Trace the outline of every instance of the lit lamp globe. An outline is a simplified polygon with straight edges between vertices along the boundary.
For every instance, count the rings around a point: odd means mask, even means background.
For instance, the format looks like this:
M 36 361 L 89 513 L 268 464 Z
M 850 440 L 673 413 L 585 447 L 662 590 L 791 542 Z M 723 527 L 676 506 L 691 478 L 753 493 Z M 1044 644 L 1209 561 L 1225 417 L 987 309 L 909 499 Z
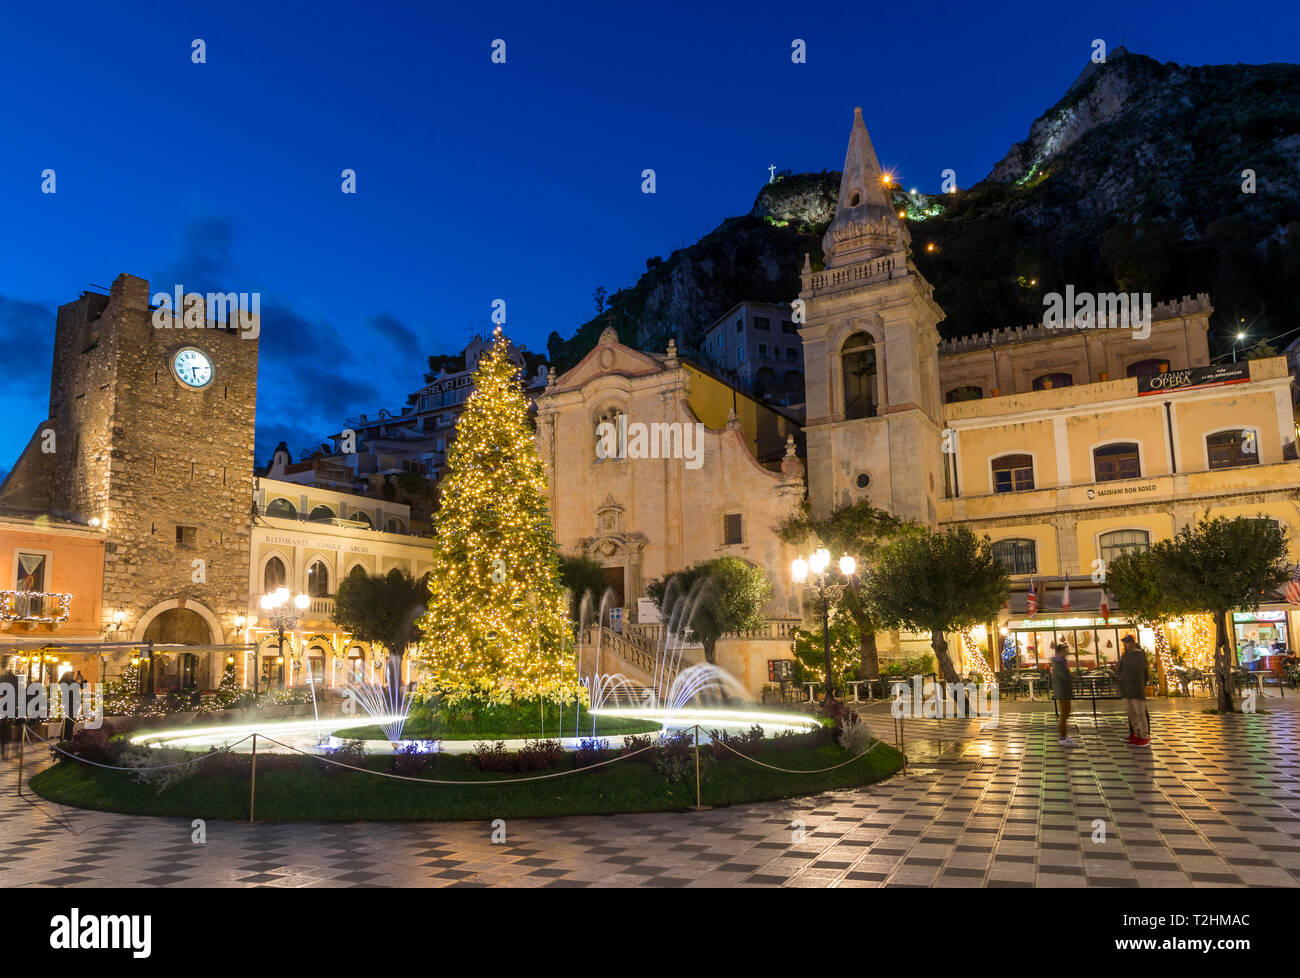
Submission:
M 814 553 L 809 559 L 809 567 L 814 574 L 819 575 L 823 573 L 830 562 L 830 555 L 828 550 L 821 548 Z
M 284 586 L 280 586 L 274 593 L 278 605 L 283 605 L 290 599 L 290 592 L 288 588 Z
M 273 594 L 266 594 L 261 597 L 260 602 L 262 609 L 270 611 L 275 605 L 275 600 Z
M 799 556 L 792 563 L 792 578 L 797 583 L 802 583 L 807 579 L 809 568 L 808 561 Z
M 306 609 L 310 603 L 310 598 L 308 595 L 299 593 L 295 598 L 294 601 L 296 608 L 301 611 Z
M 839 559 L 839 567 L 842 575 L 846 577 L 850 577 L 855 573 L 856 567 L 856 561 L 852 556 L 845 554 Z

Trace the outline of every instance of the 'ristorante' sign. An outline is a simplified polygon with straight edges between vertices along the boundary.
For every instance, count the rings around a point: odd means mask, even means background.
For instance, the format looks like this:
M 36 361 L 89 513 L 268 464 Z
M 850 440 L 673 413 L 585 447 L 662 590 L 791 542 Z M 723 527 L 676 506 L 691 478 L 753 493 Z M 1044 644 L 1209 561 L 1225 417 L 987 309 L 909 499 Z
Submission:
M 1232 363 L 1167 372 L 1138 377 L 1138 392 L 1139 396 L 1196 388 L 1248 382 L 1250 377 L 1248 360 L 1237 363 Z

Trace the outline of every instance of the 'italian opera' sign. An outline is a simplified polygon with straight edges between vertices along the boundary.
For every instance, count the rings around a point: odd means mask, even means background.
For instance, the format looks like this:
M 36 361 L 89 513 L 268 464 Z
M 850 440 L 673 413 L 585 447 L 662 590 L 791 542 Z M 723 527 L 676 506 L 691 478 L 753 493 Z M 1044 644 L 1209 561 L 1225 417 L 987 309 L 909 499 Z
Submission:
M 1236 363 L 1231 363 L 1159 373 L 1138 377 L 1138 392 L 1140 396 L 1190 389 L 1248 382 L 1250 377 L 1248 360 Z

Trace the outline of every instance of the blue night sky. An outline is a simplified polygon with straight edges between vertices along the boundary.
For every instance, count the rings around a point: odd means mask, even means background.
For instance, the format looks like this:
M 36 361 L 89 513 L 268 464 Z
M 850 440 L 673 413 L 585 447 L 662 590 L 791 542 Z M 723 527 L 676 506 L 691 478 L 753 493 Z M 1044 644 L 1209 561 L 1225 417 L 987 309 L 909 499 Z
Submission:
M 55 307 L 125 271 L 147 278 L 153 289 L 261 291 L 263 319 L 257 454 L 261 464 L 281 438 L 296 452 L 338 429 L 346 416 L 400 407 L 420 382 L 426 354 L 458 352 L 495 297 L 507 300 L 510 336 L 541 352 L 552 329 L 566 336 L 593 314 L 592 290 L 632 285 L 651 255 L 665 256 L 750 207 L 770 164 L 798 171 L 840 167 L 855 104 L 860 104 L 882 162 L 907 185 L 936 192 L 945 167 L 965 186 L 982 178 L 1085 66 L 1094 37 L 1162 60 L 1193 64 L 1293 60 L 1299 19 L 1292 2 L 1225 4 L 1121 2 L 1082 5 L 832 4 L 613 4 L 562 9 L 535 3 L 318 3 L 211 4 L 201 13 L 180 3 L 10 4 L 0 38 L 0 221 L 0 407 L 9 421 L 0 432 L 0 471 L 9 468 L 46 411 Z M 640 173 L 647 166 L 657 171 L 658 194 L 642 195 Z M 489 45 L 498 36 L 507 42 L 507 64 L 492 65 Z M 340 193 L 342 169 L 358 171 L 358 195 Z M 793 38 L 807 40 L 808 64 L 791 64 Z M 192 39 L 207 41 L 207 64 L 190 63 Z M 40 173 L 57 172 L 57 195 L 40 193 Z

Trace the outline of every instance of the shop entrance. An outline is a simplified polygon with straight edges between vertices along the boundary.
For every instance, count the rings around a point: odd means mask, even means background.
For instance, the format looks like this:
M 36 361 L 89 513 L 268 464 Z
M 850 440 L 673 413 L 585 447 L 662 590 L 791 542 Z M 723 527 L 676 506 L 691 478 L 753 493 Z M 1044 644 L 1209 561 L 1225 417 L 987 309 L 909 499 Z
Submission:
M 1130 623 L 1122 621 L 1105 622 L 1087 618 L 1075 619 L 1012 622 L 1008 636 L 1014 645 L 1016 668 L 1049 668 L 1055 644 L 1063 641 L 1067 647 L 1066 657 L 1072 669 L 1088 670 L 1103 667 L 1115 668 L 1122 653 L 1121 639 L 1124 634 L 1134 634 L 1145 648 L 1154 648 L 1154 636 L 1149 629 L 1141 629 Z

